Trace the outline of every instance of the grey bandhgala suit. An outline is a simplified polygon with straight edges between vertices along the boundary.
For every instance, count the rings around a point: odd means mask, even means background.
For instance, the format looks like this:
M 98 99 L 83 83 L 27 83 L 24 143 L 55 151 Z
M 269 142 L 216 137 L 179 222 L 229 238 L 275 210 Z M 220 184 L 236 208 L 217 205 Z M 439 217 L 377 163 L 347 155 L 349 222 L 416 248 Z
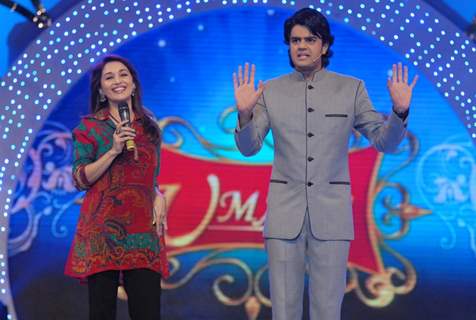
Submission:
M 340 319 L 340 307 L 345 287 L 345 276 L 349 242 L 354 238 L 348 158 L 348 144 L 353 129 L 359 130 L 380 152 L 393 152 L 405 136 L 407 119 L 403 120 L 392 111 L 387 121 L 374 109 L 362 81 L 322 69 L 314 74 L 312 80 L 307 80 L 297 71 L 268 81 L 262 94 L 252 113 L 252 119 L 241 128 L 235 129 L 235 139 L 240 152 L 247 156 L 253 155 L 259 151 L 268 132 L 271 128 L 274 141 L 274 158 L 267 203 L 267 210 L 264 229 L 270 272 L 271 297 L 273 305 L 273 319 L 293 320 L 300 317 L 302 309 L 302 284 L 304 261 L 292 262 L 303 257 L 293 257 L 293 250 L 288 250 L 287 257 L 282 257 L 280 253 L 288 249 L 275 248 L 274 239 L 287 240 L 299 246 L 303 234 L 310 236 L 317 241 L 309 249 L 309 266 L 317 265 L 310 273 L 311 319 L 326 320 Z M 298 306 L 285 306 L 281 296 L 288 293 L 299 296 L 291 301 Z M 284 267 L 274 266 L 277 260 L 287 260 Z M 333 261 L 331 267 L 322 266 L 327 261 Z M 294 272 L 302 273 L 297 276 L 291 276 Z M 295 270 L 283 272 L 281 268 Z

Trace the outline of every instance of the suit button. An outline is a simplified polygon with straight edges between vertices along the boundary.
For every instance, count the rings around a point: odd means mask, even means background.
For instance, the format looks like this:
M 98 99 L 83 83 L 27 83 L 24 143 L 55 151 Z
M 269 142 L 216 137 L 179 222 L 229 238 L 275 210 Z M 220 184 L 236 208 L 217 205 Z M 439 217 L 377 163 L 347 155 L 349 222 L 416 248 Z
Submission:
M 310 132 L 306 135 L 309 137 L 313 137 L 315 135 L 311 132 Z
M 310 156 L 306 159 L 310 162 L 314 160 L 314 158 Z
M 308 89 L 311 90 L 314 88 L 312 85 L 308 85 Z
M 313 185 L 313 183 L 312 182 L 308 182 L 307 184 L 309 187 Z
M 306 110 L 308 110 L 308 112 L 313 112 L 314 110 L 314 109 L 310 107 Z

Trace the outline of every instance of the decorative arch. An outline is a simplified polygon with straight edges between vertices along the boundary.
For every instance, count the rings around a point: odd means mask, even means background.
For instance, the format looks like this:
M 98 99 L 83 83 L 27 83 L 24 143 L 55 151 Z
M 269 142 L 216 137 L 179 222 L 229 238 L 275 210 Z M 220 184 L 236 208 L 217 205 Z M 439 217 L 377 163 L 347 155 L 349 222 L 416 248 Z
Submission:
M 364 1 L 339 1 L 323 0 L 313 1 L 261 0 L 228 0 L 162 1 L 152 6 L 146 6 L 146 2 L 118 0 L 100 1 L 87 0 L 79 3 L 55 22 L 27 47 L 0 82 L 0 139 L 4 156 L 0 161 L 0 300 L 8 307 L 12 319 L 17 319 L 11 294 L 8 276 L 8 254 L 7 250 L 9 217 L 16 181 L 32 141 L 59 101 L 102 55 L 114 50 L 132 38 L 161 26 L 191 15 L 216 9 L 244 7 L 270 7 L 294 10 L 306 6 L 317 8 L 330 18 L 367 34 L 390 47 L 403 56 L 434 84 L 437 90 L 444 96 L 463 122 L 474 142 L 476 142 L 476 93 L 473 86 L 476 81 L 475 65 L 476 57 L 476 47 L 461 30 L 423 1 L 382 0 Z

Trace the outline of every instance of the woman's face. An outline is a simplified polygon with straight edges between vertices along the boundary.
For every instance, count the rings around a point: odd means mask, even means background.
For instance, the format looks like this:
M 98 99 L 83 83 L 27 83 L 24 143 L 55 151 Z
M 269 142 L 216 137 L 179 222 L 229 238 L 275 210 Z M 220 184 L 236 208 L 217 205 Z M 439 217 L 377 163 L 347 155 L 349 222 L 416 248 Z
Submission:
M 105 65 L 102 71 L 101 80 L 101 91 L 106 97 L 109 102 L 116 104 L 122 101 L 128 101 L 131 97 L 132 94 L 135 89 L 135 85 L 131 74 L 128 68 L 122 63 L 118 61 L 113 61 L 105 64 Z

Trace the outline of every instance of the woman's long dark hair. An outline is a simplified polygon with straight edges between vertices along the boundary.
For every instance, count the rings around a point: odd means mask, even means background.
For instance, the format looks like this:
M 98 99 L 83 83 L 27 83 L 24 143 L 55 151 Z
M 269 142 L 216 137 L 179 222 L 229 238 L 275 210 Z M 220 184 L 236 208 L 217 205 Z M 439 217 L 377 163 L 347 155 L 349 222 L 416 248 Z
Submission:
M 150 138 L 153 143 L 159 144 L 161 140 L 160 130 L 150 111 L 143 107 L 142 100 L 142 91 L 140 82 L 136 71 L 130 62 L 126 60 L 126 59 L 116 55 L 106 55 L 93 69 L 91 74 L 90 89 L 90 111 L 94 114 L 105 108 L 110 107 L 107 98 L 105 101 L 101 101 L 99 91 L 101 87 L 101 79 L 103 70 L 105 65 L 110 62 L 119 62 L 124 64 L 131 74 L 135 87 L 135 92 L 132 97 L 132 108 L 137 117 L 140 118 L 145 132 Z

